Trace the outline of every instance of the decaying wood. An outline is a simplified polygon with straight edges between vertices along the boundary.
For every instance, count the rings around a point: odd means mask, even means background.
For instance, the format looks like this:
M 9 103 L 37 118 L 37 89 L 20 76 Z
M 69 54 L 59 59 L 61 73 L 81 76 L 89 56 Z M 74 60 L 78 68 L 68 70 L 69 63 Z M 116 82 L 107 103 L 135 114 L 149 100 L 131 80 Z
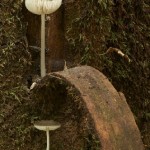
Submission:
M 86 108 L 91 117 L 91 122 L 88 124 L 93 124 L 100 143 L 102 147 L 102 150 L 116 150 L 123 149 L 144 150 L 141 138 L 140 133 L 136 124 L 132 113 L 129 107 L 123 94 L 116 91 L 116 90 L 109 81 L 102 73 L 95 69 L 91 67 L 87 66 L 80 66 L 62 71 L 48 74 L 45 78 L 42 79 L 39 85 L 39 89 L 37 92 L 39 95 L 40 88 L 44 91 L 48 90 L 49 86 L 46 87 L 45 85 L 52 85 L 56 87 L 61 87 L 58 85 L 59 81 L 61 86 L 63 82 L 68 85 L 68 88 L 75 88 L 77 95 L 74 97 L 80 97 L 80 101 L 84 104 L 84 108 Z M 54 91 L 52 94 L 50 90 L 45 95 L 44 99 L 50 102 L 52 107 L 56 101 L 51 101 L 52 98 L 47 99 L 48 95 L 54 95 Z M 67 126 L 64 126 L 62 130 L 66 130 Z M 66 103 L 65 99 L 60 98 Z M 57 85 L 53 85 L 56 81 Z M 72 118 L 68 118 L 68 120 L 72 120 Z M 51 84 L 49 82 L 51 78 Z M 43 92 L 42 95 L 43 97 Z M 74 108 L 69 108 L 72 109 Z

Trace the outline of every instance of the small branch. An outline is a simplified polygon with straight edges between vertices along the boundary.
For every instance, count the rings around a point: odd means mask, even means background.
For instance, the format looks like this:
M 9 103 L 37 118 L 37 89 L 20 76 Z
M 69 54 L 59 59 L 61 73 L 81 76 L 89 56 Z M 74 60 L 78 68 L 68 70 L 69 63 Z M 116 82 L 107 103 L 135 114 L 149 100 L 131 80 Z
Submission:
M 129 55 L 124 54 L 120 49 L 116 48 L 113 48 L 111 47 L 104 53 L 100 55 L 105 55 L 109 53 L 115 52 L 116 53 L 120 56 L 124 58 L 126 58 L 124 59 L 130 63 L 131 61 L 129 57 L 127 56 Z

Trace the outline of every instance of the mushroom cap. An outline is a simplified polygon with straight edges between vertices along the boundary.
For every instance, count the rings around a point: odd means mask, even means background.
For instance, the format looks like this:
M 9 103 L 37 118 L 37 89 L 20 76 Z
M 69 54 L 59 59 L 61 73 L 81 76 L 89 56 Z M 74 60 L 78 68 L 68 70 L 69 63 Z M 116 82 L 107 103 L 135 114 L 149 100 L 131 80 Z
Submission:
M 54 12 L 61 6 L 62 0 L 25 0 L 25 5 L 27 9 L 31 12 L 35 14 L 41 15 L 42 14 L 50 14 Z
M 34 122 L 34 127 L 40 130 L 47 131 L 51 130 L 55 130 L 61 126 L 60 123 L 57 122 L 52 120 L 40 120 L 42 121 L 38 121 Z

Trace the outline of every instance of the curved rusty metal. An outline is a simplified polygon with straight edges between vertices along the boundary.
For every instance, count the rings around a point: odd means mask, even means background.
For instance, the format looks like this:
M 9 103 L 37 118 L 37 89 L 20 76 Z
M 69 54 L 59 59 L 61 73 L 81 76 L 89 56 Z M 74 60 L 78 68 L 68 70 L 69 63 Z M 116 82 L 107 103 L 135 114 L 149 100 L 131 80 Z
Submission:
M 102 73 L 95 69 L 89 66 L 80 66 L 82 67 L 77 67 L 65 70 L 60 72 L 50 73 L 49 76 L 58 77 L 62 79 L 67 83 L 73 85 L 79 92 L 83 101 L 84 101 L 89 112 L 93 120 L 95 127 L 97 133 L 101 143 L 102 147 L 103 150 L 142 150 L 144 149 L 140 134 L 140 133 L 136 124 L 132 113 L 129 107 L 123 94 L 117 92 L 116 90 L 109 81 Z

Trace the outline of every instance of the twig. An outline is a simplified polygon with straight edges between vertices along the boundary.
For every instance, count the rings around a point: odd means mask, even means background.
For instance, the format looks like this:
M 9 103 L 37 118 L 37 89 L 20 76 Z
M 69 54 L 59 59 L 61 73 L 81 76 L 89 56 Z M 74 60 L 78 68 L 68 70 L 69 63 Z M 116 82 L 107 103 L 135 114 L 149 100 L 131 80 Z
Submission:
M 122 57 L 126 59 L 124 60 L 126 60 L 130 63 L 131 62 L 130 58 L 119 49 L 118 48 L 114 48 L 110 47 L 105 53 L 99 55 L 105 55 L 109 53 L 115 52 L 116 53 Z

